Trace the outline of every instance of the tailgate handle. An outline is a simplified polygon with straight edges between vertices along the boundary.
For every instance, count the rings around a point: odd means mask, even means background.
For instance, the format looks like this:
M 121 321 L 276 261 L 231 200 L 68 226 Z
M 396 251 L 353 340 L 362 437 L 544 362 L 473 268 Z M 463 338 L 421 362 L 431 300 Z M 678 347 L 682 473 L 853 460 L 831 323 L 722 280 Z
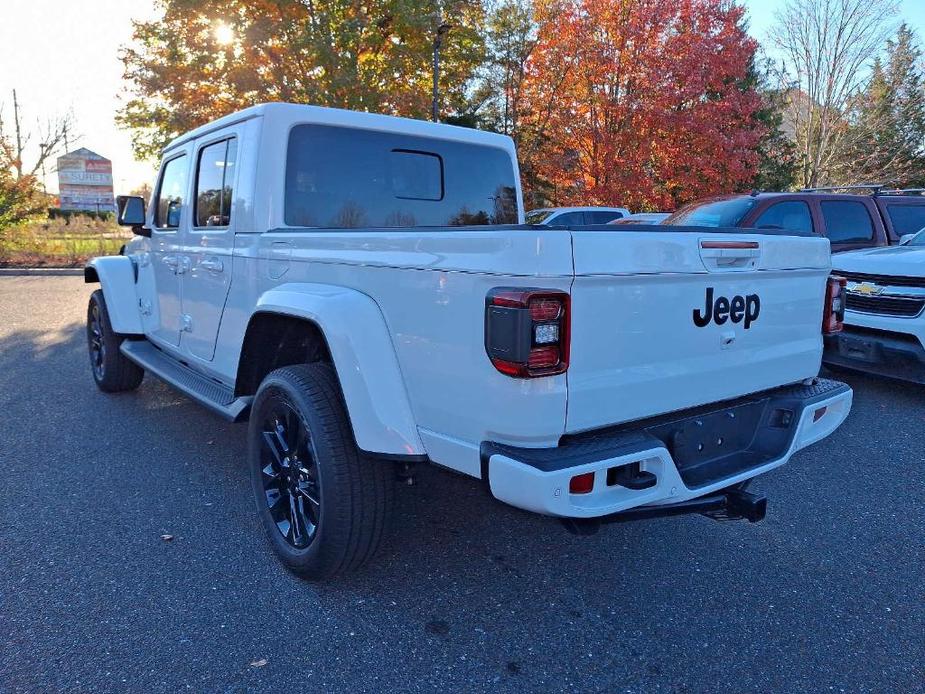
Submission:
M 709 271 L 723 271 L 746 270 L 756 267 L 761 251 L 758 241 L 703 240 L 700 241 L 700 257 Z

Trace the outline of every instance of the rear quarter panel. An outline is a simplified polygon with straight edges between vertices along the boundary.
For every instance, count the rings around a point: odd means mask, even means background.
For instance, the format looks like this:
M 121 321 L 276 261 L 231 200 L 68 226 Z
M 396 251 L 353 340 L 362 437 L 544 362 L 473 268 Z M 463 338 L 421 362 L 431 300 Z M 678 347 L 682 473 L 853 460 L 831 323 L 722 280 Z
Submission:
M 531 380 L 513 379 L 495 371 L 484 349 L 485 297 L 493 287 L 517 286 L 569 290 L 572 282 L 571 238 L 568 231 L 515 231 L 487 227 L 483 230 L 280 231 L 238 238 L 234 268 L 235 276 L 219 340 L 230 347 L 217 350 L 217 358 L 228 360 L 221 370 L 234 374 L 241 341 L 257 297 L 281 283 L 317 283 L 352 288 L 374 298 L 386 321 L 421 438 L 429 457 L 436 462 L 477 477 L 480 473 L 479 444 L 488 439 L 526 446 L 553 446 L 565 430 L 567 388 L 566 375 Z M 361 333 L 365 326 L 358 324 L 353 328 Z

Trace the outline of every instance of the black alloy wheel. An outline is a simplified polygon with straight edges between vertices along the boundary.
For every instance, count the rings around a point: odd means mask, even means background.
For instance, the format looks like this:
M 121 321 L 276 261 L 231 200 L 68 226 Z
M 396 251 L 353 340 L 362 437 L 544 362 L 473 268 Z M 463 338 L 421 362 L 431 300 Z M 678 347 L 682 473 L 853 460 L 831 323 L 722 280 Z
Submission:
M 362 453 L 357 447 L 336 372 L 330 363 L 314 362 L 278 368 L 263 379 L 252 402 L 248 428 L 248 463 L 257 512 L 270 544 L 278 559 L 292 572 L 310 580 L 323 580 L 358 569 L 373 557 L 386 534 L 392 503 L 395 472 L 391 464 Z
M 86 328 L 88 352 L 93 378 L 100 390 L 110 393 L 123 392 L 133 390 L 139 386 L 144 376 L 144 370 L 131 361 L 121 353 L 120 348 L 126 337 L 113 330 L 104 296 L 102 290 L 96 290 L 91 294 L 87 311 L 87 324 Z
M 105 370 L 106 348 L 103 330 L 103 323 L 99 303 L 93 302 L 90 306 L 87 329 L 88 333 L 88 343 L 91 366 L 96 380 L 101 382 L 105 377 Z
M 287 543 L 298 549 L 305 549 L 315 538 L 321 517 L 321 504 L 320 483 L 314 450 L 307 426 L 291 404 L 282 399 L 276 399 L 264 415 L 260 450 L 262 469 L 262 481 L 268 509 L 276 527 Z

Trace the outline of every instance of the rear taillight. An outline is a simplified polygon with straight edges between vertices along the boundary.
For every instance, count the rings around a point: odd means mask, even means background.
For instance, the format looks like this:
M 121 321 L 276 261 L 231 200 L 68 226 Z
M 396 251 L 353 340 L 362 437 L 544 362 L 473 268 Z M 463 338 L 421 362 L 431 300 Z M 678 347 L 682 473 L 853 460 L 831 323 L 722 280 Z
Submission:
M 564 373 L 568 367 L 570 295 L 566 292 L 555 290 L 508 288 L 499 288 L 491 291 L 486 298 L 485 345 L 488 356 L 497 370 L 512 377 L 531 378 Z
M 846 278 L 833 275 L 828 278 L 827 282 L 822 327 L 822 331 L 825 335 L 840 332 L 843 328 L 843 324 L 845 308 L 845 294 L 847 282 Z

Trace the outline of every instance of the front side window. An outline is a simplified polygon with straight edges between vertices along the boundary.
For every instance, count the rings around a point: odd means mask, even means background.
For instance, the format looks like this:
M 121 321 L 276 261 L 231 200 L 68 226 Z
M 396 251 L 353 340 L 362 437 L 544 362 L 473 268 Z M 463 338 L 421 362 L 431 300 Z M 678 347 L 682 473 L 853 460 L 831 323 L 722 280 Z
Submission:
M 776 229 L 799 233 L 813 234 L 813 225 L 809 206 L 803 201 L 786 201 L 771 205 L 764 211 L 754 223 L 754 227 L 758 229 Z
M 735 227 L 756 204 L 756 199 L 744 196 L 717 200 L 707 201 L 689 204 L 662 221 L 660 224 L 674 226 L 723 227 Z
M 925 204 L 921 205 L 913 205 L 906 204 L 902 205 L 887 205 L 887 211 L 893 226 L 895 233 L 899 236 L 915 233 L 924 228 L 925 228 Z
M 873 224 L 869 213 L 864 203 L 852 201 L 823 201 L 820 206 L 826 227 L 826 234 L 831 243 L 863 243 L 871 241 L 874 235 Z
M 518 214 L 514 168 L 510 155 L 504 150 L 494 147 L 335 126 L 296 125 L 290 133 L 286 169 L 284 219 L 288 226 L 330 228 L 362 228 L 517 224 Z
M 158 188 L 158 197 L 155 210 L 155 226 L 160 229 L 174 229 L 179 227 L 182 211 L 187 193 L 187 184 L 188 176 L 187 157 L 183 155 L 167 162 L 164 166 Z
M 234 166 L 236 155 L 236 140 L 232 138 L 206 146 L 200 151 L 196 183 L 196 227 L 228 226 L 230 222 Z

